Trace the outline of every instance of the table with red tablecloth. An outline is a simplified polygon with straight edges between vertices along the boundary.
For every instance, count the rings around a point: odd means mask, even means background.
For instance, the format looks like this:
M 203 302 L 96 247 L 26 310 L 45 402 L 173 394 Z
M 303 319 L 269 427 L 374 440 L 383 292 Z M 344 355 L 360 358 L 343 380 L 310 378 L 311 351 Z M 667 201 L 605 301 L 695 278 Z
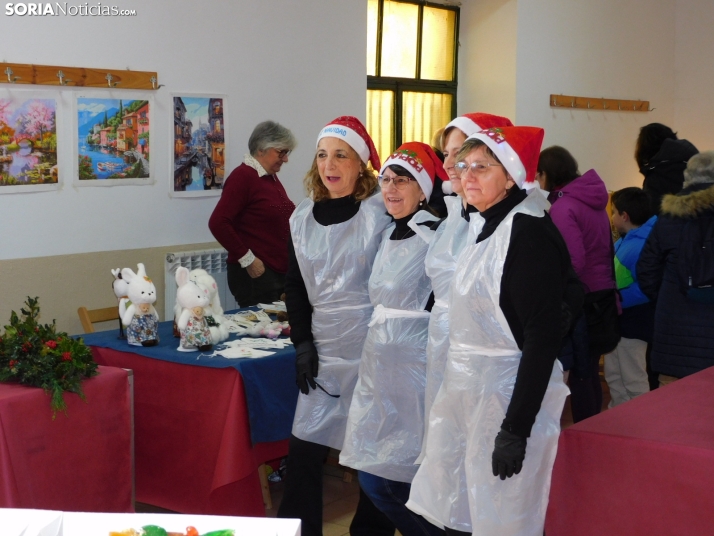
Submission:
M 712 495 L 714 488 L 714 366 L 641 396 L 572 426 L 561 433 L 554 469 L 546 522 L 546 536 L 659 535 L 714 534 L 714 512 Z
M 133 512 L 131 444 L 131 404 L 129 378 L 126 370 L 99 366 L 98 375 L 81 383 L 86 400 L 71 392 L 64 395 L 67 406 L 66 414 L 59 411 L 54 417 L 50 405 L 50 396 L 41 389 L 10 383 L 0 383 L 0 507 L 100 512 Z
M 135 455 L 136 500 L 182 513 L 253 516 L 265 516 L 258 469 L 262 463 L 285 456 L 297 395 L 294 377 L 294 353 L 292 347 L 273 356 L 252 360 L 228 360 L 198 352 L 188 353 L 175 351 L 179 341 L 171 336 L 171 322 L 162 322 L 159 329 L 161 340 L 160 347 L 146 348 L 129 346 L 126 341 L 107 343 L 111 336 L 116 342 L 116 331 L 84 336 L 98 363 L 128 368 L 134 371 Z

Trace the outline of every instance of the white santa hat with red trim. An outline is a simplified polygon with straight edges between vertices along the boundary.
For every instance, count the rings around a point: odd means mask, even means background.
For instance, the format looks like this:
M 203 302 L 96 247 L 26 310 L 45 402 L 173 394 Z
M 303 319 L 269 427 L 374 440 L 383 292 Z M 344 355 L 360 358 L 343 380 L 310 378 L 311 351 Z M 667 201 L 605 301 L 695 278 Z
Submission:
M 514 126 L 508 118 L 490 114 L 477 112 L 462 115 L 452 120 L 444 129 L 442 143 L 452 128 L 457 128 L 463 132 L 467 137 L 482 130 L 494 127 Z
M 388 157 L 382 166 L 380 173 L 381 176 L 387 167 L 394 165 L 400 166 L 407 170 L 416 180 L 428 200 L 432 194 L 435 178 L 438 177 L 443 181 L 449 180 L 441 161 L 430 146 L 424 143 L 418 142 L 408 142 L 403 144 Z
M 486 129 L 472 135 L 467 139 L 478 139 L 485 143 L 493 152 L 518 186 L 522 188 L 524 184 L 534 182 L 541 148 L 544 136 L 544 129 L 537 127 L 520 126 L 516 127 L 497 127 Z
M 374 145 L 373 141 L 362 123 L 356 117 L 350 116 L 340 116 L 329 123 L 321 130 L 318 136 L 316 146 L 323 137 L 333 137 L 342 140 L 355 150 L 365 164 L 371 162 L 373 170 L 379 169 L 380 165 L 379 156 Z

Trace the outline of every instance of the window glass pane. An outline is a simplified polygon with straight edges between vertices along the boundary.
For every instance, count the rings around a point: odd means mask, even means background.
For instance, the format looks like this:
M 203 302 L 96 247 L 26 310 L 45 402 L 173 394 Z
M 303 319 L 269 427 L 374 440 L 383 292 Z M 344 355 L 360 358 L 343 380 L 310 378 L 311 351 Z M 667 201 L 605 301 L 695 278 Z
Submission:
M 452 81 L 453 77 L 453 72 L 455 40 L 455 26 L 456 16 L 455 11 L 424 6 L 423 15 L 421 74 L 421 79 L 442 80 Z
M 367 35 L 367 76 L 376 76 L 376 61 L 377 39 L 378 17 L 378 0 L 368 0 L 368 12 Z
M 416 77 L 416 57 L 417 41 L 418 5 L 385 0 L 383 10 L 381 65 L 381 76 L 412 78 Z
M 445 126 L 451 119 L 452 94 L 412 92 L 404 91 L 402 95 L 402 134 L 403 142 L 418 141 L 429 144 L 435 131 Z
M 372 90 L 367 90 L 367 129 L 373 140 L 381 161 L 388 157 L 394 149 L 393 143 L 394 135 L 394 91 Z

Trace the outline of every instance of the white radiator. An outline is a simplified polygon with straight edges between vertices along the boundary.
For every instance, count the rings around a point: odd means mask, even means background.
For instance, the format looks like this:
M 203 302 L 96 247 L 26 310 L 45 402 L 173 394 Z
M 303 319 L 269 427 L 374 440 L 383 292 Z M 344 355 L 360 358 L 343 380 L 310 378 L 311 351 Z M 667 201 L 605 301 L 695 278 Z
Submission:
M 177 287 L 175 274 L 178 267 L 182 266 L 191 270 L 200 268 L 206 270 L 216 281 L 218 288 L 218 294 L 224 311 L 236 309 L 238 306 L 228 287 L 227 278 L 227 251 L 223 249 L 177 252 L 167 254 L 165 260 L 165 311 L 164 320 L 172 320 L 174 315 L 173 311 L 176 301 Z

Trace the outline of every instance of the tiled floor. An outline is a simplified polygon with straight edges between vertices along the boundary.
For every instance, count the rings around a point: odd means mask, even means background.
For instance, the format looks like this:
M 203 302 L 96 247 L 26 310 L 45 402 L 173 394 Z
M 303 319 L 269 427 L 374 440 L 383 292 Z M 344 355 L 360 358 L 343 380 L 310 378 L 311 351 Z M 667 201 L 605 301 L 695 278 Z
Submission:
M 324 487 L 323 500 L 324 509 L 323 514 L 323 536 L 338 536 L 349 535 L 349 526 L 353 518 L 359 497 L 359 487 L 355 476 L 350 483 L 343 482 L 343 469 L 325 464 L 323 483 Z M 270 517 L 276 516 L 278 507 L 282 498 L 282 483 L 271 484 L 271 496 L 273 503 L 273 508 L 266 511 L 266 515 Z

